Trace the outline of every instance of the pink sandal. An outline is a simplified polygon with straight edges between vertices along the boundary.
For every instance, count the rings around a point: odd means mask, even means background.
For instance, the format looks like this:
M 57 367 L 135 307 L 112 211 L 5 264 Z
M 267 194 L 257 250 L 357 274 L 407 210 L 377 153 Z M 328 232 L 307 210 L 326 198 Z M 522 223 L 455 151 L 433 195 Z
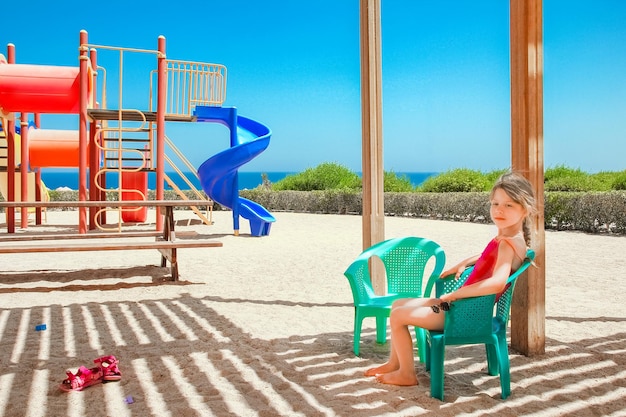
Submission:
M 99 383 L 111 381 L 119 381 L 121 378 L 121 373 L 117 365 L 118 361 L 115 356 L 109 355 L 93 360 L 98 366 L 89 369 L 83 366 L 79 367 L 77 373 L 73 374 L 69 371 L 66 372 L 68 377 L 60 384 L 60 389 L 67 392 L 72 391 L 81 391 L 88 387 Z
M 60 386 L 60 389 L 67 392 L 72 391 L 81 391 L 85 388 L 102 382 L 102 371 L 101 367 L 96 367 L 89 369 L 83 366 L 80 366 L 76 374 L 72 374 L 70 371 L 66 371 L 68 378 L 64 380 Z
M 102 371 L 102 377 L 103 381 L 119 381 L 121 378 L 121 373 L 117 365 L 119 362 L 115 356 L 110 355 L 108 356 L 104 356 L 100 358 L 94 360 L 94 363 L 99 364 Z

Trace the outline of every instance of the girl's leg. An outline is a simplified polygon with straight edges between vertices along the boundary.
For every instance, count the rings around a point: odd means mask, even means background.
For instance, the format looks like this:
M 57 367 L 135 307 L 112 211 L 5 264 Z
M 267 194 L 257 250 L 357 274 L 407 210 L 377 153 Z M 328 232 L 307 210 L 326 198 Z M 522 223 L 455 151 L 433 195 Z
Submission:
M 422 303 L 416 306 L 410 304 L 397 308 L 393 309 L 390 317 L 391 327 L 392 348 L 395 353 L 395 370 L 383 374 L 377 375 L 377 380 L 383 383 L 397 385 L 417 385 L 418 381 L 415 371 L 413 346 L 413 342 L 409 331 L 408 326 L 415 326 L 427 329 L 441 329 L 443 326 L 443 314 L 435 314 L 430 307 L 438 300 L 428 299 L 424 299 Z
M 373 376 L 387 373 L 395 371 L 401 366 L 398 360 L 398 353 L 396 347 L 398 342 L 394 340 L 393 326 L 392 328 L 390 347 L 390 358 L 385 364 L 366 370 L 364 374 L 366 376 Z M 405 308 L 413 309 L 433 304 L 435 301 L 434 299 L 412 298 L 408 298 L 406 299 L 400 299 L 395 301 L 392 306 L 391 316 L 393 316 L 395 310 Z M 409 335 L 409 340 L 411 337 L 408 330 L 408 326 L 406 326 L 406 330 Z M 412 341 L 408 343 L 412 345 Z

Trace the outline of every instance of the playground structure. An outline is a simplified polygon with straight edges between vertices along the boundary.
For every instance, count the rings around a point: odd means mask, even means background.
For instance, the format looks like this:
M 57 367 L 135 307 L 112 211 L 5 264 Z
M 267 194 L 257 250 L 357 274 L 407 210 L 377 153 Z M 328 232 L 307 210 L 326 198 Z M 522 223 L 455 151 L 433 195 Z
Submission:
M 156 174 L 155 200 L 164 200 L 165 183 L 169 185 L 182 200 L 188 200 L 187 196 L 166 173 L 166 166 L 181 177 L 198 200 L 210 199 L 232 210 L 234 234 L 239 234 L 239 216 L 249 219 L 251 234 L 255 236 L 267 235 L 275 219 L 264 207 L 238 196 L 238 168 L 268 148 L 271 130 L 260 123 L 238 115 L 235 107 L 222 107 L 226 91 L 226 69 L 223 65 L 166 59 L 165 38 L 159 36 L 157 51 L 88 44 L 87 31 L 80 31 L 79 67 L 16 64 L 14 45 L 8 45 L 8 60 L 0 55 L 0 173 L 7 188 L 2 190 L 5 201 L 43 201 L 46 188 L 41 181 L 41 168 L 78 168 L 78 201 L 120 201 L 119 207 L 79 207 L 79 233 L 86 233 L 87 229 L 120 230 L 124 222 L 144 222 L 147 214 L 145 205 L 133 206 L 132 201 L 148 200 L 147 174 Z M 223 124 L 230 130 L 230 148 L 212 156 L 197 169 L 185 157 L 165 134 L 165 122 L 206 122 Z M 125 107 L 122 70 L 125 54 L 150 54 L 156 57 L 156 69 L 151 69 L 148 104 L 142 110 Z M 111 51 L 120 55 L 117 94 L 107 94 L 107 70 L 98 65 L 98 51 Z M 78 114 L 78 130 L 53 130 L 40 128 L 39 115 L 43 113 L 58 114 Z M 15 208 L 6 207 L 7 229 L 11 234 L 15 226 Z M 185 172 L 196 173 L 205 194 L 195 188 Z M 114 209 L 118 213 L 116 226 L 107 225 L 106 214 Z M 115 174 L 117 185 L 107 189 L 107 174 Z M 206 224 L 213 222 L 196 207 L 189 205 Z M 27 227 L 27 207 L 21 209 L 21 227 Z M 157 230 L 163 230 L 163 217 L 159 215 L 156 222 Z M 29 125 L 27 116 L 34 113 L 34 122 Z M 35 222 L 40 222 L 40 209 L 38 205 Z M 113 109 L 107 107 L 107 100 L 117 104 Z

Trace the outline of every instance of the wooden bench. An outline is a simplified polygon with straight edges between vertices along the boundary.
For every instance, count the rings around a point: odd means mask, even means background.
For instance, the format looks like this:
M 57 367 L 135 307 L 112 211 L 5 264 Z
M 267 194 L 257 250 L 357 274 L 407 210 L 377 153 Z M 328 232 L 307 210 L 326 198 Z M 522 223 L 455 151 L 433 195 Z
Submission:
M 162 207 L 165 211 L 163 232 L 153 231 L 109 233 L 96 232 L 92 233 L 60 234 L 48 233 L 34 235 L 30 234 L 8 234 L 0 239 L 0 254 L 22 254 L 29 253 L 103 251 L 157 249 L 161 254 L 161 266 L 165 267 L 170 261 L 171 277 L 174 282 L 179 278 L 178 269 L 177 248 L 222 247 L 222 242 L 211 240 L 176 240 L 175 227 L 173 212 L 175 207 L 194 206 L 202 206 L 211 203 L 203 200 L 136 200 L 120 202 L 69 201 L 39 202 L 0 202 L 0 207 L 10 207 L 17 208 L 26 206 L 31 207 L 114 207 L 118 206 L 131 207 L 143 207 L 147 206 Z M 153 241 L 106 242 L 102 239 L 121 238 L 126 237 L 156 237 Z M 25 241 L 41 241 L 37 244 L 29 243 L 21 243 Z M 46 240 L 51 242 L 43 244 L 41 242 Z

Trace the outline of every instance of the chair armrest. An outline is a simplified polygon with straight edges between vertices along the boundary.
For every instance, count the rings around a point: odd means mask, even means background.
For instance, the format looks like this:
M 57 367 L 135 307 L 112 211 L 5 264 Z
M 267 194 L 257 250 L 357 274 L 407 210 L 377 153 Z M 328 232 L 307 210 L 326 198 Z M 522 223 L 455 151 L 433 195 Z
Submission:
M 435 297 L 439 297 L 444 294 L 452 292 L 461 287 L 468 277 L 470 273 L 473 269 L 473 266 L 466 268 L 466 269 L 458 279 L 452 274 L 445 277 L 433 276 L 430 277 L 424 292 L 424 297 L 430 297 L 431 292 L 434 286 L 435 290 Z

